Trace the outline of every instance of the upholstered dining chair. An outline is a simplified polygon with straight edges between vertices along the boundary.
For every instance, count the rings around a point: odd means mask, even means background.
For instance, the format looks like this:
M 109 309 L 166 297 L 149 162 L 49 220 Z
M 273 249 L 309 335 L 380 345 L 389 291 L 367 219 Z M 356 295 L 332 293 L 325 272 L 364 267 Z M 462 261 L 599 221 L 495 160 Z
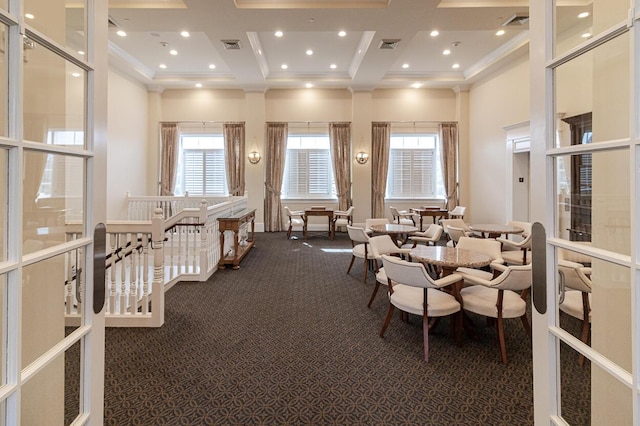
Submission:
M 417 232 L 410 236 L 410 238 L 413 242 L 412 247 L 416 247 L 417 243 L 423 243 L 426 245 L 436 245 L 441 238 L 444 231 L 442 226 L 435 224 L 430 224 L 426 231 L 422 232 Z
M 288 222 L 287 239 L 290 239 L 294 227 L 298 228 L 302 231 L 304 226 L 304 222 L 303 218 L 304 212 L 302 211 L 291 211 L 288 206 L 284 206 L 285 213 L 288 217 Z
M 419 218 L 419 215 L 409 212 L 405 210 L 399 211 L 396 207 L 390 206 L 389 208 L 393 218 L 393 221 L 399 224 L 414 226 L 416 225 L 416 218 Z
M 456 246 L 459 249 L 469 250 L 487 255 L 491 258 L 491 262 L 490 267 L 492 268 L 497 264 L 503 264 L 504 262 L 501 251 L 501 244 L 493 239 L 464 237 L 460 237 Z M 461 267 L 456 272 L 460 271 L 469 274 L 476 274 L 480 271 L 477 269 Z M 484 276 L 484 274 L 480 274 L 480 276 Z
M 350 206 L 347 210 L 343 211 L 338 210 L 334 211 L 334 229 L 341 227 L 345 227 L 348 225 L 352 225 L 354 206 Z
M 455 271 L 464 278 L 465 285 L 471 284 L 460 291 L 464 310 L 491 318 L 497 318 L 496 325 L 502 360 L 503 364 L 507 365 L 507 358 L 503 323 L 503 319 L 520 317 L 526 333 L 531 339 L 531 330 L 526 313 L 526 302 L 522 294 L 530 288 L 532 282 L 531 265 L 516 265 L 508 266 L 494 263 L 493 268 L 501 272 L 495 278 L 491 272 L 469 274 L 462 271 Z
M 531 262 L 531 246 L 532 238 L 531 231 L 532 225 L 530 222 L 514 221 L 508 221 L 507 225 L 518 227 L 524 229 L 524 232 L 520 234 L 515 234 L 511 239 L 500 237 L 496 238 L 496 240 L 502 243 L 502 256 L 506 264 L 521 265 L 526 264 Z
M 440 221 L 448 240 L 447 246 L 455 247 L 460 237 L 467 236 L 471 236 L 473 233 L 469 228 L 467 224 L 461 219 L 443 219 Z
M 560 296 L 559 310 L 581 321 L 581 327 L 580 340 L 587 345 L 589 339 L 591 316 L 591 291 L 592 287 L 591 274 L 591 268 L 580 263 L 561 259 L 558 262 L 558 269 L 560 277 Z M 584 355 L 581 354 L 578 362 L 581 367 L 584 363 Z
M 382 255 L 383 266 L 388 280 L 389 309 L 379 334 L 382 338 L 393 316 L 394 308 L 397 307 L 400 311 L 421 316 L 423 324 L 424 354 L 425 362 L 429 357 L 429 318 L 446 316 L 458 313 L 461 308 L 459 302 L 450 294 L 439 289 L 454 284 L 461 280 L 461 276 L 455 273 L 436 280 L 430 277 L 423 265 L 419 263 L 409 262 L 392 256 Z M 456 319 L 452 318 L 452 330 L 456 330 L 456 340 L 460 345 L 461 315 L 456 315 Z
M 449 211 L 448 214 L 450 218 L 456 218 L 463 219 L 466 211 L 466 207 L 462 206 L 455 206 L 453 210 Z
M 383 267 L 382 266 L 382 255 L 394 255 L 409 259 L 411 248 L 399 248 L 389 235 L 380 235 L 378 236 L 370 237 L 369 241 L 371 253 L 374 260 L 374 268 L 376 275 L 376 282 L 371 296 L 367 306 L 370 308 L 372 303 L 374 300 L 381 284 L 387 286 L 387 277 Z
M 369 240 L 370 238 L 363 228 L 347 225 L 347 231 L 352 244 L 352 257 L 347 272 L 348 275 L 356 258 L 363 259 L 363 282 L 366 282 L 369 261 L 373 259 L 369 246 Z

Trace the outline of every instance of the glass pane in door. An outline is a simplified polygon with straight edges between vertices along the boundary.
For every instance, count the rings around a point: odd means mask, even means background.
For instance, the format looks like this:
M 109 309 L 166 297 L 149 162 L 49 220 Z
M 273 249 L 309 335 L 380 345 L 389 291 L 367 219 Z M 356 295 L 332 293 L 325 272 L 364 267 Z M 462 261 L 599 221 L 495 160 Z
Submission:
M 81 236 L 83 228 L 84 161 L 81 157 L 32 151 L 24 151 L 25 167 L 31 173 L 26 173 L 23 188 L 24 241 L 23 250 L 24 254 L 62 243 Z
M 24 0 L 25 24 L 37 30 L 61 45 L 67 48 L 72 53 L 81 58 L 85 56 L 87 43 L 86 34 L 86 0 L 81 0 L 70 2 L 47 1 L 37 0 Z
M 3 179 L 0 183 L 0 262 L 6 260 L 8 255 L 7 240 L 8 232 L 7 234 L 8 218 L 7 210 L 8 204 L 8 194 L 9 184 L 8 179 Z M 2 176 L 8 176 L 8 150 L 4 149 L 0 149 L 0 172 Z
M 86 90 L 87 76 L 84 70 L 53 52 L 45 46 L 33 42 L 33 48 L 29 48 L 27 43 L 24 48 L 25 61 L 24 66 L 24 92 L 25 96 L 23 114 L 24 122 L 23 127 L 25 140 L 40 142 L 80 150 L 85 149 L 86 105 Z M 27 35 L 25 40 L 29 40 Z
M 560 389 L 560 394 L 562 402 L 562 417 L 571 425 L 591 425 L 591 363 L 580 357 L 579 353 L 574 350 L 564 342 L 560 342 L 560 362 L 561 366 Z
M 570 50 L 610 27 L 624 20 L 627 16 L 629 5 L 629 0 L 608 0 L 604 2 L 593 2 L 589 1 L 581 2 L 557 2 L 554 12 L 554 40 L 555 56 L 558 56 Z
M 9 31 L 7 25 L 0 23 L 0 135 L 4 136 L 8 135 L 7 121 L 8 95 L 8 56 L 6 52 L 8 51 L 8 37 Z
M 580 241 L 596 247 L 627 255 L 630 253 L 630 200 L 628 195 L 630 187 L 629 164 L 629 151 L 624 149 L 555 157 L 556 181 L 556 197 L 557 219 L 555 237 L 573 241 Z
M 554 108 L 557 117 L 555 134 L 557 147 L 624 139 L 629 137 L 629 114 L 628 110 L 630 99 L 629 83 L 630 79 L 629 34 L 624 34 L 562 65 L 555 69 L 555 103 Z M 587 118 L 590 122 L 584 123 Z

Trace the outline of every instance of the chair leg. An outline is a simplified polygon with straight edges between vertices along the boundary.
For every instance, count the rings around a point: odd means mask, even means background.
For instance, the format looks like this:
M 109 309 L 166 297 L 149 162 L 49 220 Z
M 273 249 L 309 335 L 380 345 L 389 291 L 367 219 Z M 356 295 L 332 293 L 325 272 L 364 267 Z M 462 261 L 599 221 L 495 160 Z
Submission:
M 347 272 L 348 275 L 354 263 L 356 257 L 352 255 L 352 258 L 349 266 Z
M 526 313 L 520 317 L 524 328 L 529 338 L 530 340 L 532 336 L 531 333 L 531 328 L 527 318 Z
M 590 325 L 588 319 L 588 315 L 587 318 L 582 321 L 582 327 L 580 340 L 584 343 L 587 344 L 588 341 Z M 584 364 L 585 358 L 583 354 L 580 354 L 578 364 L 582 367 Z
M 498 334 L 501 353 L 502 364 L 507 365 L 506 347 L 505 343 L 505 339 L 503 325 L 503 320 L 501 312 L 499 312 L 497 322 Z
M 372 294 L 368 303 L 367 307 L 370 308 L 372 303 L 374 300 L 377 294 L 378 288 L 379 290 L 380 283 L 376 280 L 375 286 Z
M 424 359 L 427 363 L 428 362 L 429 354 L 429 321 L 428 316 L 426 310 L 423 315 L 423 329 L 424 351 Z
M 383 337 L 386 330 L 392 318 L 394 311 L 394 305 L 390 303 L 389 304 L 389 308 L 387 314 L 383 323 L 382 329 L 380 331 L 378 336 Z
M 290 239 L 292 231 L 292 226 L 290 223 L 287 233 L 287 239 Z
M 366 283 L 368 267 L 368 263 L 369 263 L 367 258 L 365 256 L 363 267 L 363 282 Z

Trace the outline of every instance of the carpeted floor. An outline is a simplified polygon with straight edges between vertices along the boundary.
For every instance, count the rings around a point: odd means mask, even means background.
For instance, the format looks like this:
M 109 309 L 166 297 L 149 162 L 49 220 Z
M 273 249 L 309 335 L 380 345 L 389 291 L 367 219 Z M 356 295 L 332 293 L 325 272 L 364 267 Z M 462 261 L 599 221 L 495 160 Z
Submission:
M 345 274 L 350 260 L 350 242 L 344 233 L 331 242 L 325 237 L 313 237 L 307 242 L 286 239 L 285 233 L 258 233 L 255 246 L 241 264 L 241 270 L 218 270 L 207 283 L 180 283 L 166 293 L 166 323 L 159 329 L 110 328 L 106 330 L 105 425 L 516 425 L 533 424 L 531 345 L 518 319 L 505 321 L 509 365 L 501 364 L 494 328 L 486 327 L 483 318 L 471 316 L 476 328 L 476 338 L 464 337 L 460 348 L 449 335 L 449 320 L 442 320 L 430 337 L 430 360 L 427 364 L 422 357 L 421 319 L 412 316 L 407 324 L 395 316 L 383 339 L 378 336 L 388 302 L 383 288 L 370 310 L 366 306 L 374 285 L 374 277 L 362 282 L 362 264 L 357 261 L 349 275 Z M 575 424 L 589 424 L 589 367 L 578 368 L 576 359 L 566 355 L 566 371 L 572 382 L 563 382 L 564 414 Z

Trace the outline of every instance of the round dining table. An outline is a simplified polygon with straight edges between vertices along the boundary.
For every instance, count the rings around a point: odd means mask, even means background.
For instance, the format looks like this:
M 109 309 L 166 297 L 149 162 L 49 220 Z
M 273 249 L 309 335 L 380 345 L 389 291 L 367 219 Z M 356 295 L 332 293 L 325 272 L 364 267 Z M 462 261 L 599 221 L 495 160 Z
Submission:
M 418 232 L 418 228 L 414 226 L 394 223 L 383 224 L 373 225 L 369 228 L 375 233 L 384 234 L 388 234 L 398 245 L 400 247 L 407 242 L 409 236 L 417 232 Z
M 488 238 L 495 238 L 501 235 L 514 234 L 519 234 L 524 232 L 523 228 L 510 225 L 494 224 L 473 224 L 468 226 L 471 231 L 480 233 L 483 237 Z
M 459 248 L 455 247 L 418 245 L 410 251 L 410 257 L 421 262 L 441 268 L 443 277 L 452 273 L 459 267 L 479 268 L 487 266 L 491 263 L 491 258 L 487 255 L 469 250 Z

